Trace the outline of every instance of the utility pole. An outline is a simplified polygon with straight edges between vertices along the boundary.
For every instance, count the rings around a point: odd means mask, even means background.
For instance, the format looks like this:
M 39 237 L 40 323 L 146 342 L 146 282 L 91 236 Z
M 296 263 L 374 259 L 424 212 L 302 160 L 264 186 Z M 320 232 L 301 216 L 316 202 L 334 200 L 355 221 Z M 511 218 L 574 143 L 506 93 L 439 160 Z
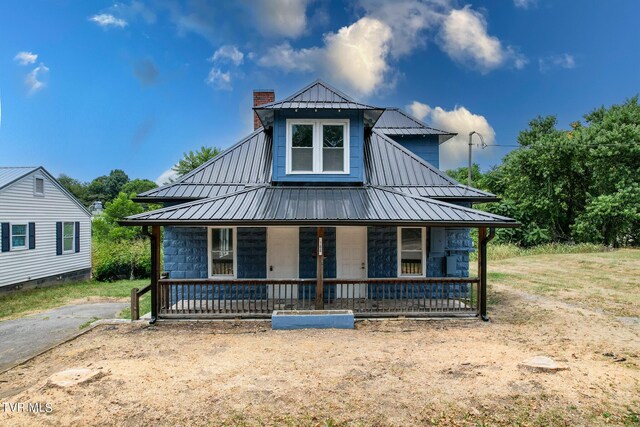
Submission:
M 482 143 L 483 149 L 486 145 L 483 136 L 479 133 L 475 131 L 473 131 L 469 133 L 469 140 L 468 144 L 469 148 L 468 157 L 468 186 L 472 186 L 472 137 L 475 133 L 476 134 L 480 137 Z

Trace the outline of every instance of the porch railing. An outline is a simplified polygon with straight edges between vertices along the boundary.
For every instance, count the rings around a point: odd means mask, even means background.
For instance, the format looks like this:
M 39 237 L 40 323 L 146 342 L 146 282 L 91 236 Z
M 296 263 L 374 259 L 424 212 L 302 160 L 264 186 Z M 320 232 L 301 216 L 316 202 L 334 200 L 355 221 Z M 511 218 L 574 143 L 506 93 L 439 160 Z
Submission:
M 158 315 L 162 318 L 177 318 L 270 317 L 273 310 L 313 310 L 316 305 L 316 279 L 245 279 L 223 280 L 197 279 L 159 279 L 158 284 Z M 357 317 L 437 316 L 476 315 L 478 308 L 478 278 L 387 278 L 381 279 L 350 280 L 344 279 L 323 279 L 324 309 L 351 309 Z

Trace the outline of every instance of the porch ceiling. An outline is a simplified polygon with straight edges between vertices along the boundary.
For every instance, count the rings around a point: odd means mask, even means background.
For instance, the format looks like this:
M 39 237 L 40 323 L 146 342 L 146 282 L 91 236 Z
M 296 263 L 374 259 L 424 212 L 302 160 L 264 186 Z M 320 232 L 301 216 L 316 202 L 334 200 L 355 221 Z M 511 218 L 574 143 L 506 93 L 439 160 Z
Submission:
M 516 227 L 521 225 L 512 219 L 476 210 L 376 186 L 352 187 L 282 187 L 260 186 L 217 197 L 192 202 L 128 217 L 119 223 L 126 225 L 214 225 L 224 224 L 247 225 L 373 225 L 417 225 L 487 227 Z

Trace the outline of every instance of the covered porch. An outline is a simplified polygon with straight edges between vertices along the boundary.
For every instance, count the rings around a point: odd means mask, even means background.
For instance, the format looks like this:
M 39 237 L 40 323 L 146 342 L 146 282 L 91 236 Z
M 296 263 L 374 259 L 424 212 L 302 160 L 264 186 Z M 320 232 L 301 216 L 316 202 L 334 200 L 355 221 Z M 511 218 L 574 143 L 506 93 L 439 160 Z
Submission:
M 150 237 L 152 254 L 152 319 L 269 318 L 274 310 L 318 310 L 351 309 L 357 317 L 382 317 L 479 316 L 486 320 L 486 246 L 495 234 L 495 228 L 518 226 L 514 220 L 461 206 L 375 187 L 344 188 L 282 187 L 256 187 L 228 195 L 166 208 L 130 217 L 123 224 L 142 225 Z M 450 255 L 456 250 L 438 252 L 439 258 L 430 257 L 434 242 L 442 241 L 445 230 L 464 237 L 467 251 L 478 251 L 478 277 L 468 277 L 468 255 L 460 259 Z M 173 273 L 162 277 L 161 227 L 165 227 L 165 265 L 188 267 L 205 265 L 204 271 L 187 272 L 173 269 Z M 181 241 L 176 249 L 166 246 L 167 235 L 185 231 L 202 250 L 197 254 L 188 251 L 192 243 Z M 474 249 L 468 236 L 471 229 L 478 231 L 478 245 Z M 188 255 L 167 259 L 169 251 Z M 442 268 L 433 268 L 439 262 Z

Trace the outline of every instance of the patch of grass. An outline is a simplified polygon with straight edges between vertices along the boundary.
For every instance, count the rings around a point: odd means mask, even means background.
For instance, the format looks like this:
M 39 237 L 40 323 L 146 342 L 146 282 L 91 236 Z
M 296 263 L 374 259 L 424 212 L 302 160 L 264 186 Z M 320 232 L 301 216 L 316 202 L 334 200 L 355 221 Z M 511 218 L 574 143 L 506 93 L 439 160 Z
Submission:
M 142 316 L 147 313 L 151 311 L 151 304 L 150 293 L 148 292 L 140 298 L 139 314 Z M 131 311 L 130 306 L 123 310 L 119 313 L 118 317 L 124 319 L 131 319 Z
M 95 317 L 95 316 L 93 317 L 84 323 L 79 326 L 79 329 L 82 330 L 88 327 L 94 322 L 100 319 L 99 317 Z
M 605 252 L 610 251 L 608 247 L 600 245 L 590 244 L 562 244 L 556 243 L 543 245 L 527 248 L 523 248 L 513 244 L 495 244 L 489 243 L 487 250 L 489 260 L 498 260 L 517 257 L 536 255 L 555 254 L 590 253 Z M 472 253 L 470 257 L 472 261 L 477 260 L 477 251 Z
M 76 300 L 109 299 L 129 300 L 130 292 L 133 287 L 141 288 L 149 283 L 148 279 L 131 281 L 127 280 L 112 282 L 99 282 L 94 280 L 63 284 L 37 289 L 30 289 L 0 296 L 0 320 L 4 320 L 19 317 L 31 313 L 42 311 L 64 305 Z
M 494 283 L 520 289 L 530 293 L 555 298 L 576 305 L 604 311 L 615 316 L 630 317 L 640 317 L 640 296 L 637 278 L 640 274 L 640 249 L 621 249 L 613 251 L 596 253 L 546 254 L 499 260 L 489 258 L 488 273 L 489 284 Z

